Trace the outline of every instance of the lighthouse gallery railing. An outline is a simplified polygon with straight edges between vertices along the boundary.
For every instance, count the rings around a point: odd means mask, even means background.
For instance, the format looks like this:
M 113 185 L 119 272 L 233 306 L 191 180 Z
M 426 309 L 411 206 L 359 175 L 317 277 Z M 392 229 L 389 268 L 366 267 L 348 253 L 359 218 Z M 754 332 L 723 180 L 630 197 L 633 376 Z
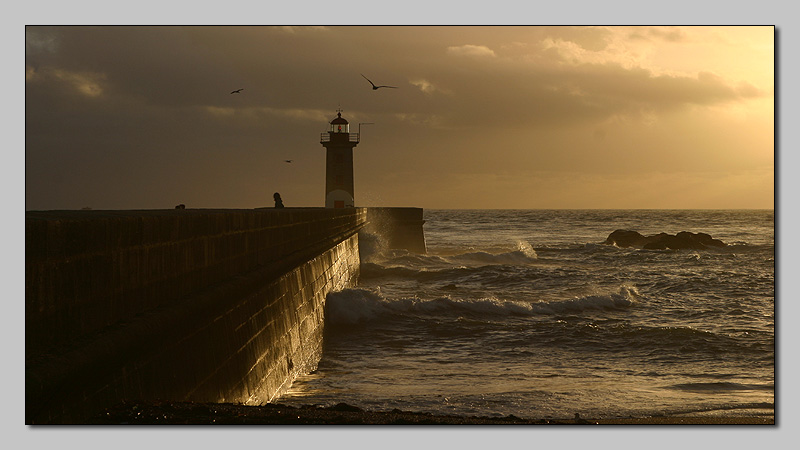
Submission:
M 356 143 L 360 142 L 360 138 L 359 133 L 337 133 L 323 132 L 325 133 L 321 133 L 320 142 L 330 142 L 331 138 L 331 135 L 338 134 L 349 134 L 349 139 L 348 137 L 349 142 L 356 142 Z

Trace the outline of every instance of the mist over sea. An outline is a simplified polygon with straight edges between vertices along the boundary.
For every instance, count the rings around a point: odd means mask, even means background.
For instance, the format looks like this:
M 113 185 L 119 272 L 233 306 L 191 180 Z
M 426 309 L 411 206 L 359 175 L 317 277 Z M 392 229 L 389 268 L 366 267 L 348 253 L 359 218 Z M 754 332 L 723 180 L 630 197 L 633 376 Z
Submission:
M 385 249 L 376 237 L 362 236 L 362 269 L 359 287 L 327 296 L 324 352 L 317 371 L 301 378 L 276 402 L 291 405 L 331 405 L 342 402 L 370 410 L 402 410 L 443 414 L 545 418 L 572 418 L 575 413 L 594 418 L 638 417 L 660 415 L 770 415 L 774 413 L 775 359 L 775 268 L 774 211 L 765 210 L 425 210 L 424 215 L 428 255 Z M 644 250 L 603 245 L 605 238 L 616 229 L 635 230 L 644 235 L 685 231 L 708 233 L 730 246 L 703 250 Z

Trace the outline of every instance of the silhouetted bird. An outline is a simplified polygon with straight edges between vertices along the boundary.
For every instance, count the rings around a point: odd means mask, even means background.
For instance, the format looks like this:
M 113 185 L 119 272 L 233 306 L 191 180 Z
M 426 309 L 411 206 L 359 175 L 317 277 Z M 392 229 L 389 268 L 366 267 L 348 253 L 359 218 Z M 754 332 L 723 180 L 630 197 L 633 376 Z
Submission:
M 398 87 L 383 85 L 377 86 L 370 80 L 365 76 L 362 73 L 361 75 L 372 85 L 372 89 L 375 90 L 385 87 L 388 88 L 396 88 Z
M 291 163 L 294 161 L 292 160 L 285 160 L 286 163 Z
M 231 94 L 235 94 L 239 93 L 244 89 L 242 88 L 240 89 L 238 89 L 231 92 Z

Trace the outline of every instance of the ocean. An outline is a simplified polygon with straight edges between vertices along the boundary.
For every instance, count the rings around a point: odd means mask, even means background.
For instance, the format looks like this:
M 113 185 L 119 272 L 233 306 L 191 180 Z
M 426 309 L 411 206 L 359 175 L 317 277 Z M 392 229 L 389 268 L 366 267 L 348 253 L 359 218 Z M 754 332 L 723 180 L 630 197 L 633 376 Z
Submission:
M 328 294 L 323 353 L 317 370 L 296 380 L 288 392 L 274 401 L 281 404 L 330 406 L 342 402 L 371 411 L 401 410 L 428 413 L 496 417 L 512 415 L 524 418 L 613 418 L 690 415 L 774 415 L 775 367 L 775 231 L 773 210 L 424 210 L 427 255 L 385 249 L 374 236 L 361 236 L 361 274 L 357 288 Z M 729 246 L 702 250 L 647 250 L 610 246 L 602 243 L 616 229 L 635 230 L 644 235 L 685 231 L 707 233 Z

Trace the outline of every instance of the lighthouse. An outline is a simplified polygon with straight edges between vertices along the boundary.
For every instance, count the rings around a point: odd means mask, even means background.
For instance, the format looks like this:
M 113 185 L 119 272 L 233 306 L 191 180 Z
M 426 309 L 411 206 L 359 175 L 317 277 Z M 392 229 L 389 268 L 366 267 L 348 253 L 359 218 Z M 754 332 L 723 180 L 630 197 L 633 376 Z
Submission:
M 337 208 L 354 207 L 353 149 L 359 142 L 359 133 L 349 133 L 349 123 L 341 115 L 341 109 L 338 109 L 336 118 L 331 121 L 329 130 L 321 134 L 320 142 L 326 149 L 326 186 L 325 207 L 330 208 Z

